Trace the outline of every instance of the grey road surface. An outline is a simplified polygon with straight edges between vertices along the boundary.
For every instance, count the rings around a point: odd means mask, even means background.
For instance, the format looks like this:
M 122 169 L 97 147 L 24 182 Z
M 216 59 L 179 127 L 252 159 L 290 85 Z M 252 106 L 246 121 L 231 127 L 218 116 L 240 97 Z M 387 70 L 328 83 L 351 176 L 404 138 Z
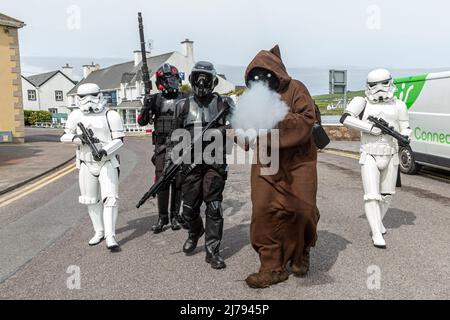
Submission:
M 117 253 L 108 253 L 104 244 L 91 248 L 86 243 L 92 235 L 92 228 L 85 208 L 77 203 L 78 191 L 76 171 L 20 200 L 0 209 L 0 298 L 7 299 L 450 299 L 450 198 L 448 182 L 434 180 L 424 176 L 403 176 L 404 188 L 399 191 L 385 220 L 388 248 L 384 250 L 374 248 L 371 243 L 368 225 L 363 212 L 363 196 L 357 160 L 330 154 L 319 154 L 319 174 L 320 180 L 318 203 L 321 214 L 318 243 L 311 256 L 311 270 L 308 277 L 301 279 L 291 276 L 288 282 L 263 290 L 249 289 L 244 283 L 245 276 L 258 270 L 258 259 L 249 242 L 249 225 L 251 210 L 248 167 L 233 165 L 226 188 L 224 205 L 226 221 L 222 251 L 228 265 L 228 269 L 217 271 L 211 269 L 204 261 L 203 239 L 194 256 L 187 257 L 180 251 L 187 231 L 167 231 L 157 236 L 148 231 L 157 218 L 155 202 L 151 201 L 138 211 L 134 205 L 152 181 L 153 169 L 149 164 L 152 148 L 148 138 L 126 138 L 126 149 L 122 153 L 121 198 L 118 235 L 122 251 Z M 67 283 L 72 271 L 80 269 L 80 289 L 69 289 Z

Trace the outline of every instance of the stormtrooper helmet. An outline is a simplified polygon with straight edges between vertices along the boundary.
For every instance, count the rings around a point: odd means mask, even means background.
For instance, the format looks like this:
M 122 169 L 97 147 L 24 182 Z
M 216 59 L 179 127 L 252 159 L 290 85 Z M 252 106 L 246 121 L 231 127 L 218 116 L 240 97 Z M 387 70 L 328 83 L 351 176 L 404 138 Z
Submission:
M 393 82 L 393 79 L 390 72 L 384 69 L 377 69 L 372 71 L 368 74 L 367 83 L 366 95 L 369 100 L 375 103 L 383 102 L 387 102 L 393 99 L 396 89 Z
M 93 112 L 94 113 L 101 113 L 104 109 L 107 102 L 104 98 L 99 86 L 95 84 L 91 83 L 87 83 L 80 86 L 77 91 L 77 95 L 76 99 L 77 105 L 82 112 L 86 114 Z

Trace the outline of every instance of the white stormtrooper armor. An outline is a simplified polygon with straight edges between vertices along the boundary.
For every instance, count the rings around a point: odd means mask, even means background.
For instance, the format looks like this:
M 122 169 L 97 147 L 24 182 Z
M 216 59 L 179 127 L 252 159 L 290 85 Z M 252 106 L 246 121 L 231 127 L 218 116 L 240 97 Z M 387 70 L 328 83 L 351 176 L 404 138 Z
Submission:
M 384 119 L 401 134 L 409 137 L 412 132 L 409 125 L 409 117 L 405 103 L 394 97 L 395 89 L 391 75 L 387 70 L 379 69 L 371 72 L 368 76 L 366 98 L 356 97 L 350 102 L 341 120 L 345 126 L 361 131 L 361 156 L 360 160 L 364 192 L 365 211 L 372 233 L 372 239 L 375 247 L 386 248 L 386 243 L 383 237 L 386 231 L 382 221 L 388 209 L 395 191 L 398 175 L 399 155 L 398 157 L 399 148 L 397 140 L 390 136 L 384 134 L 367 119 L 371 116 Z
M 80 193 L 79 202 L 88 206 L 89 213 L 95 232 L 94 236 L 89 242 L 89 246 L 97 245 L 105 238 L 108 249 L 112 250 L 118 248 L 118 244 L 115 239 L 115 226 L 118 214 L 118 184 L 119 162 L 117 151 L 123 146 L 124 129 L 121 118 L 116 111 L 105 108 L 106 103 L 97 84 L 84 84 L 79 87 L 77 93 L 77 104 L 79 108 L 75 110 L 70 114 L 65 127 L 65 133 L 61 138 L 61 142 L 72 143 L 78 146 L 76 153 L 76 163 L 79 170 L 79 177 Z M 83 143 L 81 137 L 82 133 L 78 125 L 81 121 L 87 130 L 92 129 L 94 137 L 100 141 L 95 145 L 102 155 L 102 159 L 95 159 L 89 146 Z

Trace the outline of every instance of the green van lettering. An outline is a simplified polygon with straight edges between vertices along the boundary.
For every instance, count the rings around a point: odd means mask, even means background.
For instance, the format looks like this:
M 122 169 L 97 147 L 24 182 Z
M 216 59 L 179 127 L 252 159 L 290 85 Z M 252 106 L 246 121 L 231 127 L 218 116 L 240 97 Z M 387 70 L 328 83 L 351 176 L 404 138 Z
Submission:
M 421 139 L 420 135 L 421 129 L 422 128 L 418 127 L 416 129 L 415 127 L 414 134 L 417 141 L 420 141 Z

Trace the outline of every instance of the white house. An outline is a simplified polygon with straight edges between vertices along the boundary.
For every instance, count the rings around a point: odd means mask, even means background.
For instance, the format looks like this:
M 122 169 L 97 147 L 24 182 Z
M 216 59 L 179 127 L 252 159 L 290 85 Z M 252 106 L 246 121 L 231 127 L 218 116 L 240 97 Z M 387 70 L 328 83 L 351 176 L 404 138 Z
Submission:
M 67 65 L 62 68 L 62 71 L 54 71 L 27 77 L 22 76 L 22 84 L 23 106 L 24 110 L 43 110 L 48 111 L 54 114 L 69 114 L 67 93 L 75 87 L 76 83 L 71 79 L 72 75 L 72 67 Z
M 75 87 L 69 93 L 69 107 L 73 109 L 75 96 L 78 86 L 84 83 L 96 83 L 101 88 L 104 95 L 108 98 L 110 106 L 118 111 L 122 117 L 126 127 L 130 130 L 138 127 L 137 122 L 137 117 L 142 107 L 142 97 L 144 93 L 144 88 L 142 80 L 142 55 L 140 51 L 134 51 L 134 60 L 127 62 L 111 66 L 103 69 L 93 63 L 83 66 L 84 79 Z M 158 92 L 155 83 L 155 73 L 159 67 L 166 63 L 173 65 L 179 69 L 184 84 L 189 84 L 189 76 L 195 63 L 193 42 L 187 39 L 181 43 L 181 52 L 171 52 L 164 54 L 154 56 L 147 52 L 147 60 L 154 93 Z M 235 85 L 228 81 L 223 75 L 219 75 L 219 84 L 216 88 L 216 92 L 221 94 L 228 93 L 235 90 Z

